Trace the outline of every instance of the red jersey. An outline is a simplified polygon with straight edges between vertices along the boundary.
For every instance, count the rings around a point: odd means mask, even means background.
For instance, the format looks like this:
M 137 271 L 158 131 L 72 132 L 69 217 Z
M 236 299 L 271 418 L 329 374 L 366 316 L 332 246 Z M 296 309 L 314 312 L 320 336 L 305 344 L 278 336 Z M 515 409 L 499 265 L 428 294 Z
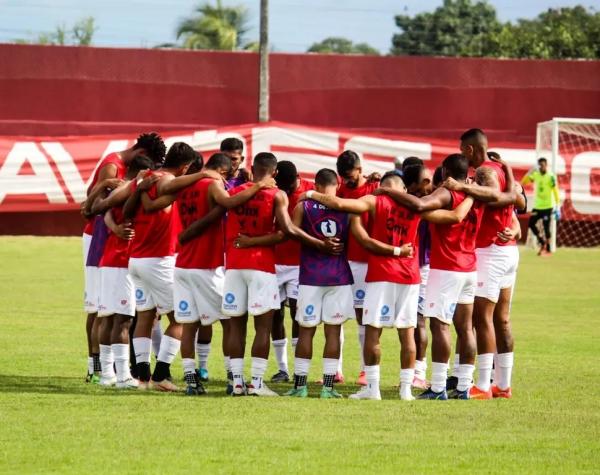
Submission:
M 117 167 L 117 173 L 116 178 L 124 179 L 127 169 L 120 156 L 116 153 L 111 153 L 102 159 L 100 163 L 94 172 L 91 183 L 91 190 L 97 183 L 100 172 L 106 165 L 113 164 Z M 93 219 L 86 221 L 83 233 L 85 234 L 93 235 Z
M 431 269 L 436 269 L 460 272 L 471 272 L 476 270 L 476 264 L 475 247 L 477 234 L 481 221 L 484 206 L 476 201 L 464 220 L 455 224 L 431 224 L 430 228 L 431 234 L 431 244 L 430 265 Z M 452 209 L 456 208 L 466 197 L 465 192 L 449 191 L 452 196 Z
M 300 264 L 300 252 L 301 246 L 299 242 L 293 239 L 289 239 L 275 246 L 276 264 L 280 265 L 299 266 Z M 307 180 L 300 178 L 300 182 L 296 190 L 292 194 L 288 196 L 289 200 L 288 212 L 291 217 L 301 194 L 307 191 L 314 189 L 314 184 Z
M 339 197 L 349 199 L 357 199 L 361 197 L 372 193 L 380 185 L 376 182 L 372 183 L 367 182 L 358 188 L 349 188 L 343 182 L 339 188 L 337 194 Z M 367 251 L 357 242 L 351 233 L 348 239 L 347 257 L 349 261 L 363 262 L 365 263 L 368 261 L 369 255 Z M 366 229 L 369 229 L 369 212 L 361 214 L 361 219 Z
M 176 267 L 190 269 L 214 269 L 224 265 L 224 239 L 223 220 L 219 219 L 214 222 L 199 236 L 180 246 L 176 262 Z M 191 185 L 180 192 L 177 199 L 179 215 L 183 229 L 187 228 L 195 221 L 206 215 L 210 210 L 208 187 L 216 181 L 214 179 L 204 178 Z
M 144 258 L 173 256 L 175 252 L 177 241 L 178 219 L 177 203 L 173 203 L 172 205 L 164 209 L 154 212 L 146 213 L 142 205 L 140 205 L 134 218 L 133 223 L 135 234 L 131 244 L 130 257 L 135 258 Z M 155 183 L 148 191 L 149 197 L 154 200 L 158 197 L 157 186 Z M 133 185 L 133 191 L 135 191 L 136 185 L 134 180 Z M 160 176 L 165 173 L 160 172 L 155 173 Z
M 399 247 L 405 244 L 412 243 L 413 247 L 413 257 L 402 257 L 379 255 L 369 253 L 368 260 L 368 267 L 365 282 L 391 282 L 401 284 L 420 284 L 417 232 L 421 216 L 398 204 L 388 196 L 376 196 L 376 209 L 371 224 L 370 237 L 390 245 Z
M 480 228 L 477 237 L 476 248 L 482 248 L 487 247 L 493 244 L 500 246 L 513 245 L 517 245 L 515 240 L 504 242 L 498 239 L 497 233 L 511 226 L 514 208 L 513 204 L 502 208 L 486 206 L 484 210 Z M 485 161 L 481 166 L 492 168 L 497 174 L 501 190 L 506 192 L 506 179 L 504 171 L 501 165 L 492 161 Z
M 104 267 L 127 268 L 128 266 L 130 247 L 131 241 L 122 239 L 109 230 L 109 234 L 105 244 L 104 252 L 99 263 L 99 267 Z M 123 221 L 123 211 L 122 207 L 114 207 L 112 210 L 113 218 L 116 224 L 121 224 Z
M 248 201 L 242 205 L 228 211 L 226 225 L 226 269 L 247 269 L 258 270 L 275 274 L 275 255 L 274 246 L 258 246 L 240 249 L 234 247 L 234 240 L 240 234 L 251 236 L 260 236 L 275 232 L 274 215 L 274 199 L 279 190 L 275 188 L 261 190 Z M 254 185 L 252 182 L 247 182 L 229 191 L 229 195 L 234 195 Z

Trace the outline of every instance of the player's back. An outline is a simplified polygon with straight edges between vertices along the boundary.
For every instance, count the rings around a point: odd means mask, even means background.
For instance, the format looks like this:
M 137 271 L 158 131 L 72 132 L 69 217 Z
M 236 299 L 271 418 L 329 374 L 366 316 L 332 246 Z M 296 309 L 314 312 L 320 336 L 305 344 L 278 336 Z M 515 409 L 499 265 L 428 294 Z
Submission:
M 336 286 L 352 284 L 353 280 L 351 269 L 345 252 L 338 255 L 330 255 L 308 246 L 302 244 L 301 251 L 299 281 L 300 285 L 321 286 Z M 338 238 L 341 242 L 346 243 L 348 239 L 349 229 L 349 217 L 347 213 L 332 210 L 313 200 L 305 200 L 303 204 L 303 217 L 302 226 L 303 230 L 313 237 L 323 240 L 329 238 Z
M 180 246 L 175 267 L 193 269 L 214 269 L 224 265 L 224 240 L 223 219 L 218 219 L 211 224 L 201 235 Z M 182 226 L 185 230 L 195 221 L 205 216 L 211 210 L 208 188 L 216 180 L 209 178 L 203 178 L 180 192 L 177 199 L 178 211 Z
M 381 195 L 376 197 L 376 205 L 375 212 L 370 224 L 370 234 L 372 238 L 398 248 L 409 243 L 413 245 L 413 256 L 400 258 L 395 256 L 378 255 L 370 253 L 368 259 L 368 268 L 365 282 L 391 282 L 410 285 L 420 283 L 417 233 L 420 220 L 419 215 L 398 204 L 390 196 Z

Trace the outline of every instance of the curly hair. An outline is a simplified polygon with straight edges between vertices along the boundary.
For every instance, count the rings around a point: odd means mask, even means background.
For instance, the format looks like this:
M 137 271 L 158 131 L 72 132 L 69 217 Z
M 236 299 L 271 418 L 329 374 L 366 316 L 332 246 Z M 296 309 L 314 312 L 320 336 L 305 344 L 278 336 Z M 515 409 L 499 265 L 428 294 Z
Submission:
M 162 138 L 158 133 L 154 132 L 144 133 L 139 136 L 133 147 L 134 150 L 139 149 L 143 149 L 146 156 L 150 158 L 155 163 L 157 167 L 163 164 L 166 151 L 166 147 Z

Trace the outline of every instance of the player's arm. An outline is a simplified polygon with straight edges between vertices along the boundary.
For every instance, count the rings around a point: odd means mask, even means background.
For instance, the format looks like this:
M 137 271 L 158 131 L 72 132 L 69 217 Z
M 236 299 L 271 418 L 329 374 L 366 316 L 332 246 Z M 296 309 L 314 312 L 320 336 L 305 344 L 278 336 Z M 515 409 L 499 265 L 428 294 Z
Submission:
M 534 179 L 534 174 L 537 168 L 535 166 L 529 170 L 523 177 L 520 183 L 524 186 L 529 185 L 527 184 L 533 183 Z
M 172 204 L 176 200 L 176 195 L 169 194 L 165 194 L 160 196 L 153 200 L 146 192 L 141 194 L 141 202 L 144 209 L 147 213 L 155 212 L 166 208 Z
M 286 239 L 285 235 L 281 230 L 276 232 L 260 236 L 248 236 L 241 234 L 234 240 L 234 246 L 240 248 L 244 248 L 260 246 L 273 246 L 280 243 Z
M 141 200 L 141 195 L 147 191 L 151 186 L 160 179 L 155 175 L 151 175 L 136 182 L 137 186 L 127 199 L 123 207 L 123 214 L 125 219 L 132 219 L 135 215 L 140 204 Z M 139 174 L 138 177 L 142 177 Z
M 170 180 L 164 183 L 159 192 L 160 195 L 165 194 L 177 194 L 178 192 L 204 178 L 210 178 L 222 181 L 222 176 L 214 170 L 206 169 L 196 173 L 183 175 L 178 177 L 174 177 Z
M 408 243 L 400 247 L 395 247 L 372 238 L 368 234 L 362 223 L 360 215 L 352 215 L 350 219 L 350 229 L 353 235 L 358 242 L 362 246 L 370 252 L 374 254 L 390 256 L 405 257 L 411 257 L 413 252 L 412 244 Z
M 100 214 L 116 206 L 122 205 L 132 193 L 132 189 L 131 182 L 126 182 L 117 188 L 111 193 L 107 196 L 103 198 L 97 199 L 92 206 L 92 214 Z
M 552 180 L 553 181 L 552 188 L 552 192 L 554 200 L 555 206 L 556 207 L 560 207 L 560 197 L 557 177 L 553 175 Z
M 421 213 L 448 207 L 451 203 L 451 196 L 447 189 L 441 187 L 437 189 L 429 195 L 420 198 L 400 190 L 394 189 L 387 187 L 380 187 L 373 191 L 373 195 L 386 194 L 399 204 L 415 212 Z
M 330 254 L 340 254 L 343 250 L 343 244 L 336 238 L 323 241 L 312 236 L 307 233 L 298 226 L 293 223 L 288 213 L 288 199 L 286 194 L 282 191 L 278 191 L 275 196 L 274 203 L 276 220 L 279 227 L 286 235 L 297 240 L 306 245 L 317 249 L 322 252 Z
M 499 207 L 507 206 L 515 203 L 517 196 L 514 186 L 510 192 L 502 192 L 494 188 L 487 186 L 482 186 L 475 183 L 470 184 L 456 181 L 452 178 L 449 178 L 444 181 L 443 186 L 444 188 L 455 191 L 463 192 L 476 199 L 492 206 Z
M 90 183 L 90 185 L 87 190 L 87 194 L 88 196 L 94 191 L 98 188 L 101 188 L 102 182 L 103 181 L 108 179 L 112 179 L 117 177 L 118 170 L 116 164 L 110 163 L 105 165 L 99 170 L 98 177 L 96 184 L 93 188 Z
M 238 193 L 231 195 L 226 191 L 222 182 L 216 181 L 209 186 L 209 192 L 214 200 L 218 205 L 228 209 L 234 208 L 243 204 L 252 198 L 256 193 L 265 188 L 273 188 L 276 186 L 275 181 L 272 177 L 268 177 Z
M 179 234 L 178 239 L 180 244 L 184 244 L 199 236 L 218 219 L 222 219 L 226 211 L 225 208 L 218 206 L 214 206 L 207 214 L 195 221 L 183 231 Z
M 131 221 L 125 221 L 119 225 L 114 221 L 114 217 L 110 209 L 104 214 L 104 221 L 109 230 L 120 238 L 124 240 L 129 240 L 133 239 L 134 235 L 134 230 L 131 225 Z
M 95 214 L 92 208 L 99 198 L 103 198 L 107 194 L 107 190 L 112 190 L 117 188 L 121 186 L 124 182 L 123 180 L 116 178 L 107 178 L 98 183 L 98 184 L 92 191 L 86 199 L 82 206 L 81 210 L 82 214 L 86 217 L 90 217 Z
M 468 214 L 474 202 L 474 198 L 467 196 L 457 207 L 451 210 L 441 209 L 426 212 L 421 214 L 422 218 L 430 222 L 437 224 L 455 224 L 461 222 Z
M 521 229 L 519 221 L 516 215 L 513 212 L 512 218 L 511 225 L 502 231 L 497 233 L 498 238 L 503 242 L 507 242 L 513 240 L 519 240 L 521 237 Z
M 369 211 L 368 205 L 363 201 L 355 199 L 345 199 L 332 195 L 328 195 L 312 190 L 306 192 L 301 196 L 300 200 L 308 199 L 309 198 L 318 202 L 331 209 L 344 212 L 360 214 Z

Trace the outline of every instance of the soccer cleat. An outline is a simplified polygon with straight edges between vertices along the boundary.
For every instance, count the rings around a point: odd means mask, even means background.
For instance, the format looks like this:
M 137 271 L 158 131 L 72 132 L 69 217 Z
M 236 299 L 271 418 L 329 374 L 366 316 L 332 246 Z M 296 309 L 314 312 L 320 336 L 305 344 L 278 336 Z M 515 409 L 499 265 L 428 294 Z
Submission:
M 343 398 L 343 396 L 332 388 L 323 387 L 320 394 L 320 398 L 323 399 L 339 399 Z
M 234 397 L 245 396 L 247 395 L 247 391 L 245 386 L 241 385 L 237 385 L 234 387 L 232 387 L 232 390 L 231 395 Z
M 159 382 L 155 381 L 151 381 L 151 387 L 156 390 L 162 392 L 176 392 L 180 390 L 177 386 L 167 379 L 163 379 L 165 380 Z
M 361 371 L 359 374 L 356 384 L 363 386 L 366 386 L 367 384 L 366 375 L 365 371 Z
M 110 387 L 115 386 L 115 385 L 117 381 L 116 376 L 115 376 L 108 378 L 102 377 L 100 378 L 99 385 L 105 387 Z
M 226 388 L 226 395 L 231 395 L 233 392 L 233 381 L 228 380 Z
M 88 373 L 86 377 L 86 383 L 97 384 L 99 384 L 100 380 L 100 376 L 98 374 L 94 373 Z
M 510 387 L 504 390 L 500 389 L 497 385 L 492 385 L 491 388 L 493 398 L 504 398 L 508 399 L 512 398 L 512 391 Z
M 278 394 L 270 389 L 263 383 L 259 388 L 255 388 L 252 384 L 247 386 L 247 391 L 249 396 L 274 397 L 280 396 Z
M 376 391 L 369 389 L 366 385 L 357 392 L 349 396 L 349 399 L 358 400 L 381 400 L 381 396 L 380 391 Z
M 429 389 L 425 391 L 421 394 L 416 397 L 416 399 L 423 400 L 447 400 L 448 398 L 447 393 L 445 389 L 440 392 L 434 392 L 430 387 Z
M 485 400 L 492 399 L 493 397 L 491 388 L 487 391 L 483 391 L 476 386 L 472 386 L 474 387 L 471 387 L 469 393 L 469 399 Z
M 196 384 L 188 384 L 185 391 L 185 394 L 189 396 L 197 396 L 206 394 L 206 391 L 204 387 L 201 382 L 198 381 Z
M 117 380 L 116 384 L 116 388 L 121 389 L 136 389 L 140 386 L 138 380 L 137 380 L 132 377 L 130 377 L 122 381 Z
M 208 382 L 209 380 L 209 374 L 207 369 L 205 368 L 199 368 L 195 370 L 198 377 L 201 382 Z
M 286 371 L 281 370 L 271 377 L 271 382 L 276 383 L 286 383 L 290 381 L 289 375 Z
M 284 394 L 284 396 L 294 397 L 305 398 L 308 396 L 308 391 L 307 386 L 302 386 L 300 387 L 291 389 Z
M 461 391 L 457 389 L 453 389 L 449 391 L 448 390 L 447 395 L 448 399 L 455 399 L 466 400 L 470 399 L 469 394 L 469 389 L 467 389 L 463 391 Z
M 447 378 L 446 383 L 446 389 L 447 391 L 454 390 L 457 388 L 458 382 L 458 378 L 455 376 L 451 376 Z
M 422 379 L 415 376 L 412 383 L 412 387 L 415 389 L 421 390 L 425 390 L 429 389 L 430 385 L 425 379 Z

